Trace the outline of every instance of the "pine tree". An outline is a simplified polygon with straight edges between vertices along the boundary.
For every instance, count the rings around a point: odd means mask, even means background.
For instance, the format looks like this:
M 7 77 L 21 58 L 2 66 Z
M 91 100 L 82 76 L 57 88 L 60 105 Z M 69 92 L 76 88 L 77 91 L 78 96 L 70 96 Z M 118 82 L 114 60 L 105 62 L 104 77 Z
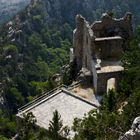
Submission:
M 23 140 L 28 140 L 32 137 L 33 133 L 32 135 L 33 132 L 33 129 L 36 121 L 35 117 L 32 113 L 32 112 L 27 113 L 29 114 L 24 114 L 23 117 L 24 119 L 22 121 L 22 127 L 20 131 L 20 139 Z
M 56 109 L 53 114 L 52 122 L 51 120 L 49 126 L 49 130 L 50 138 L 51 136 L 53 140 L 60 140 L 60 134 L 63 126 L 61 118 L 61 116 L 58 112 Z

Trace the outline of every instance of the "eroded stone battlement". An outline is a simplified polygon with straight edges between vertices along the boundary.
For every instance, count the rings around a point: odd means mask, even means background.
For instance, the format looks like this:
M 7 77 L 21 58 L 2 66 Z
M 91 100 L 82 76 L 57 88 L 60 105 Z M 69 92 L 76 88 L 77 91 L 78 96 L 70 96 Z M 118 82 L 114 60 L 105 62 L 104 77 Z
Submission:
M 128 12 L 123 18 L 117 19 L 113 18 L 107 14 L 106 13 L 102 15 L 101 20 L 102 21 L 96 21 L 91 25 L 91 29 L 92 29 L 96 37 L 104 37 L 121 36 L 123 38 L 128 39 L 132 34 L 132 26 L 131 24 L 132 14 Z

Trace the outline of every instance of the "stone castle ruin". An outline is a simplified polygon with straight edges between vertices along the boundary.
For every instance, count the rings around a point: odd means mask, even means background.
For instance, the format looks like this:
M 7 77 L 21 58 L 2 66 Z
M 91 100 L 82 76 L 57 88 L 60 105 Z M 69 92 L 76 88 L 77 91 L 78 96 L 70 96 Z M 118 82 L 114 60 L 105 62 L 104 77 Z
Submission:
M 121 57 L 123 53 L 127 47 L 129 42 L 129 40 L 132 34 L 132 26 L 131 21 L 132 17 L 131 13 L 127 13 L 123 18 L 119 19 L 115 19 L 110 16 L 107 14 L 103 14 L 101 18 L 101 21 L 96 21 L 91 25 L 80 15 L 76 15 L 76 28 L 73 33 L 73 49 L 70 50 L 71 56 L 70 55 L 71 60 L 70 61 L 75 63 L 76 65 L 76 70 L 80 78 L 80 73 L 84 74 L 84 77 L 90 76 L 92 79 L 93 86 L 94 88 L 94 92 L 99 94 L 107 91 L 110 89 L 118 90 L 122 72 L 124 69 L 121 64 Z
M 31 102 L 18 109 L 18 112 L 16 116 L 17 122 L 17 127 L 19 131 L 21 126 L 21 121 L 26 113 L 32 112 L 36 119 L 37 120 L 36 125 L 47 130 L 49 126 L 49 122 L 53 116 L 53 112 L 56 110 L 61 114 L 64 125 L 71 127 L 73 123 L 74 118 L 81 118 L 85 116 L 83 115 L 93 109 L 98 109 L 99 105 L 100 107 L 99 101 L 93 93 L 93 86 L 94 88 L 94 93 L 99 93 L 97 94 L 103 93 L 113 88 L 113 89 L 118 90 L 119 88 L 119 83 L 121 79 L 123 68 L 121 64 L 120 59 L 124 50 L 125 50 L 128 45 L 132 33 L 131 20 L 131 14 L 129 13 L 123 18 L 118 20 L 113 18 L 106 14 L 103 15 L 101 21 L 95 22 L 90 26 L 88 22 L 80 15 L 77 15 L 76 20 L 77 27 L 74 31 L 73 39 L 74 47 L 70 49 L 71 58 L 70 60 L 74 70 L 76 70 L 77 75 L 75 79 L 77 80 L 72 83 L 72 85 L 66 86 L 62 85 L 51 91 L 46 93 L 46 92 L 41 95 Z M 89 88 L 86 84 L 89 82 L 91 82 Z M 72 137 L 74 133 L 70 131 L 70 136 Z

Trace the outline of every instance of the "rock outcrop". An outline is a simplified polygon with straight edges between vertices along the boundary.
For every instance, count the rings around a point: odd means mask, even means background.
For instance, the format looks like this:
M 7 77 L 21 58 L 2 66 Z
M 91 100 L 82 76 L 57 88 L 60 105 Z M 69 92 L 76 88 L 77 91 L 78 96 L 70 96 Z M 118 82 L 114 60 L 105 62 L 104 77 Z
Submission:
M 121 140 L 140 140 L 140 117 L 136 117 L 138 118 L 134 118 L 136 119 L 134 120 L 130 130 L 123 135 L 125 136 L 122 136 L 118 139 Z

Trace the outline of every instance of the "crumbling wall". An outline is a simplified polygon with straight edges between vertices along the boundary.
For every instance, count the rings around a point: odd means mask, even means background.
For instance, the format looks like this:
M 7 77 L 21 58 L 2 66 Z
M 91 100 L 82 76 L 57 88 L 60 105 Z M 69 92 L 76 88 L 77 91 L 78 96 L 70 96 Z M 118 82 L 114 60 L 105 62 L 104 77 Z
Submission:
M 91 62 L 92 60 L 92 56 L 93 48 L 95 48 L 95 45 L 92 45 L 95 43 L 93 43 L 95 39 L 93 32 L 90 27 L 88 23 L 81 15 L 77 15 L 76 18 L 76 26 L 77 26 L 76 30 L 74 30 L 73 38 L 74 50 L 74 58 L 76 61 L 78 71 L 79 69 L 80 71 L 82 67 L 88 68 L 91 72 L 92 70 Z
M 79 71 L 82 67 L 82 65 L 83 61 L 82 63 L 83 51 L 83 47 L 84 39 L 83 41 L 84 33 L 84 29 L 85 23 L 84 18 L 83 18 L 79 15 L 77 15 L 76 18 L 76 28 L 73 33 L 73 40 L 74 54 L 74 59 L 76 62 L 77 67 L 77 71 Z
M 95 37 L 91 28 L 90 27 L 89 23 L 80 15 L 77 15 L 76 18 L 77 27 L 75 31 L 74 29 L 73 41 L 74 47 L 74 59 L 76 62 L 77 66 L 77 70 L 79 71 L 83 68 L 81 67 L 86 68 L 92 72 L 93 76 L 93 86 L 96 92 L 97 90 L 97 74 L 94 61 L 93 62 L 93 57 L 95 54 Z
M 85 30 L 84 34 L 84 38 L 82 39 L 84 39 L 83 44 L 83 53 L 84 51 L 83 56 L 83 60 L 82 58 L 83 62 L 83 67 L 84 67 L 90 70 L 91 72 L 92 70 L 91 62 L 92 60 L 92 48 L 94 47 L 93 44 L 93 43 L 95 39 L 93 32 L 90 27 L 88 23 L 85 21 L 85 25 L 84 32 Z
M 101 19 L 101 21 L 96 21 L 91 25 L 91 29 L 92 29 L 96 37 L 104 37 L 121 36 L 122 38 L 129 39 L 131 37 L 132 33 L 132 23 L 131 25 L 132 14 L 130 13 L 126 13 L 126 14 L 123 18 L 119 19 L 115 19 L 110 16 L 109 15 L 105 13 L 105 15 L 104 13 Z
M 96 45 L 95 53 L 96 51 L 97 58 L 102 59 L 109 59 L 109 58 L 121 60 L 120 59 L 122 55 L 123 49 L 122 45 L 123 47 L 123 39 L 120 37 L 111 37 L 109 38 L 97 38 L 95 41 L 95 47 Z
M 91 72 L 93 76 L 93 86 L 95 90 L 95 93 L 103 93 L 107 91 L 107 80 L 111 78 L 115 78 L 116 82 L 116 89 L 119 89 L 119 82 L 122 76 L 121 75 L 121 71 L 124 69 L 119 69 L 116 71 L 105 73 L 107 72 L 98 73 L 98 70 L 102 68 L 104 63 L 102 63 L 103 61 L 116 62 L 120 61 L 122 54 L 126 47 L 132 33 L 131 18 L 131 13 L 127 13 L 126 16 L 120 19 L 115 19 L 110 16 L 106 14 L 103 15 L 101 21 L 94 22 L 90 27 L 89 23 L 80 15 L 76 15 L 76 28 L 73 33 L 74 57 L 74 62 L 76 62 L 76 69 L 77 73 L 84 68 L 85 68 Z M 122 64 L 116 64 L 116 67 L 120 67 L 118 66 Z M 110 62 L 105 65 L 110 65 Z

